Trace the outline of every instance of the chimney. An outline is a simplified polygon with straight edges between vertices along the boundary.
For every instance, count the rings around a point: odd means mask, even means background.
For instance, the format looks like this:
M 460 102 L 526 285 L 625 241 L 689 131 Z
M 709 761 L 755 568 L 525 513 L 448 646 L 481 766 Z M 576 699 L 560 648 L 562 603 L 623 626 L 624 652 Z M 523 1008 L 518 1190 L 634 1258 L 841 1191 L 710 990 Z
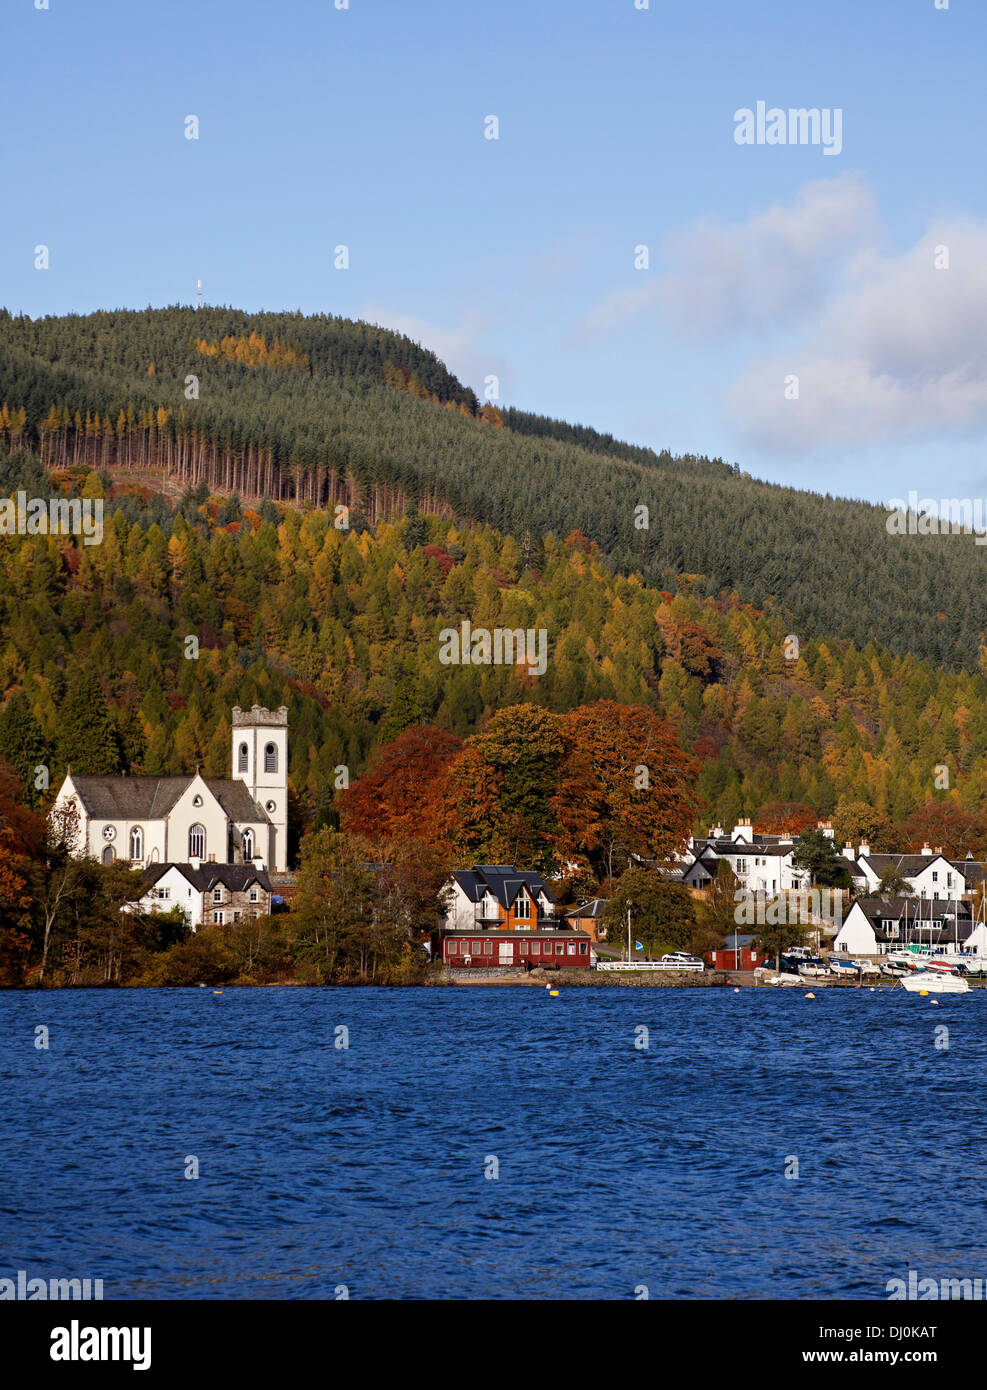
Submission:
M 198 871 L 201 865 L 201 859 L 198 857 L 192 857 L 189 861 L 189 865 L 193 870 Z
M 846 842 L 843 849 L 843 857 L 852 862 L 856 857 L 853 846 L 851 842 Z
M 859 847 L 859 856 L 864 857 L 869 856 L 870 852 L 869 842 L 861 841 Z
M 264 862 L 262 857 L 258 855 L 253 858 L 252 863 L 253 867 L 258 870 L 262 870 L 264 867 Z
M 820 820 L 817 824 L 817 829 L 821 831 L 831 839 L 833 836 L 832 825 L 830 821 L 824 821 Z
M 941 845 L 934 847 L 934 852 L 940 855 L 943 853 L 943 849 Z
M 932 852 L 931 848 L 928 843 L 925 843 L 922 848 L 921 853 L 924 856 L 930 856 Z

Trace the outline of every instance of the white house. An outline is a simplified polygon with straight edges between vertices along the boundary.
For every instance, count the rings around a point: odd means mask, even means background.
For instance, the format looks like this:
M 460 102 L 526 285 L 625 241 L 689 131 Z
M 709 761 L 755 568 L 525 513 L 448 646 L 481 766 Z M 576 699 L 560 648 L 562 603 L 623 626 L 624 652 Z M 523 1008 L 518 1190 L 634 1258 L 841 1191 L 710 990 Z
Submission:
M 199 774 L 177 777 L 92 777 L 75 775 L 69 770 L 54 802 L 55 810 L 74 802 L 79 816 L 75 853 L 97 856 L 106 865 L 120 858 L 139 870 L 153 864 L 183 862 L 251 863 L 256 859 L 278 871 L 287 869 L 287 807 L 288 749 L 287 706 L 274 711 L 255 705 L 249 712 L 234 708 L 232 715 L 231 779 L 206 779 Z
M 729 836 L 724 835 L 721 826 L 714 827 L 705 840 L 690 839 L 688 864 L 681 877 L 691 887 L 705 888 L 715 875 L 719 860 L 726 860 L 742 889 L 769 896 L 810 887 L 810 872 L 795 868 L 792 862 L 794 839 L 790 834 L 764 834 L 753 832 L 750 819 L 740 819 Z M 830 836 L 832 832 L 828 822 L 819 822 L 819 829 Z
M 938 846 L 935 850 L 926 845 L 919 854 L 871 853 L 867 844 L 860 844 L 854 877 L 861 883 L 864 894 L 873 894 L 877 891 L 883 875 L 890 871 L 905 879 L 915 897 L 929 899 L 958 899 L 974 886 L 972 879 L 968 889 L 967 877 L 960 864 L 949 861 Z
M 902 898 L 884 900 L 877 898 L 859 898 L 854 901 L 833 943 L 834 949 L 856 955 L 877 955 L 904 948 L 908 945 L 925 943 L 945 949 L 956 944 L 961 950 L 987 956 L 987 926 L 973 923 L 967 903 L 951 904 L 941 900 Z
M 455 871 L 439 894 L 445 906 L 443 929 L 471 929 L 488 927 L 515 930 L 534 930 L 557 922 L 555 897 L 537 873 L 517 869 L 512 865 L 476 865 L 470 870 Z M 567 925 L 562 918 L 558 925 Z
M 178 906 L 185 912 L 193 931 L 203 924 L 230 925 L 241 919 L 270 913 L 272 888 L 267 873 L 260 864 L 194 864 L 162 864 L 149 867 L 142 875 L 142 895 L 129 905 L 130 909 L 145 913 L 168 912 Z

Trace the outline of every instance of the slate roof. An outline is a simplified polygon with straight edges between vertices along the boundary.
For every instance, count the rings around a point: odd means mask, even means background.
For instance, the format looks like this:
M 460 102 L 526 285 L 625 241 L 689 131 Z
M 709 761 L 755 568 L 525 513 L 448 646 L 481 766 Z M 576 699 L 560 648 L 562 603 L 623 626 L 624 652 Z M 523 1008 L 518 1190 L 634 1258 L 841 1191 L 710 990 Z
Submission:
M 885 901 L 877 898 L 857 898 L 850 910 L 858 906 L 867 918 L 879 942 L 904 944 L 907 935 L 908 939 L 940 945 L 955 941 L 964 942 L 972 933 L 975 927 L 966 904 L 958 903 L 955 916 L 946 912 L 948 905 L 945 900 L 931 900 L 898 898 Z M 882 922 L 895 923 L 900 930 L 894 937 L 882 926 Z
M 81 801 L 92 819 L 150 820 L 164 818 L 172 808 L 193 779 L 187 776 L 163 778 L 143 777 L 116 777 L 77 776 L 73 773 L 72 782 Z
M 271 884 L 266 870 L 249 864 L 231 864 L 203 863 L 197 870 L 187 863 L 166 863 L 150 865 L 140 876 L 146 888 L 153 886 L 172 868 L 177 869 L 198 891 L 207 892 L 220 883 L 232 892 L 242 892 L 255 883 L 265 892 L 271 892 Z
M 934 862 L 946 858 L 942 853 L 934 853 L 927 855 L 917 854 L 873 853 L 860 857 L 858 862 L 868 866 L 879 878 L 887 869 L 892 868 L 903 876 L 912 877 L 921 872 Z M 959 872 L 963 872 L 962 866 L 952 865 L 959 868 Z
M 538 873 L 516 869 L 513 865 L 474 865 L 472 869 L 453 872 L 453 878 L 472 902 L 479 903 L 487 892 L 491 893 L 499 904 L 506 910 L 511 907 L 524 886 L 532 899 L 543 893 L 550 904 L 555 902 L 554 896 Z
M 900 897 L 888 899 L 861 897 L 855 900 L 852 906 L 858 906 L 870 920 L 905 921 L 906 911 L 909 923 L 915 920 L 927 922 L 941 919 L 951 921 L 956 915 L 961 922 L 970 920 L 969 904 L 945 899 L 924 899 L 912 897 Z
M 160 778 L 148 777 L 101 777 L 77 776 L 72 774 L 72 784 L 91 819 L 145 821 L 165 818 L 194 780 L 192 776 Z M 235 822 L 264 823 L 269 820 L 267 814 L 253 799 L 243 781 L 226 779 L 203 779 L 227 816 Z
M 608 900 L 599 897 L 589 901 L 581 906 L 571 910 L 565 914 L 566 918 L 591 918 L 595 919 L 602 916 L 606 908 Z

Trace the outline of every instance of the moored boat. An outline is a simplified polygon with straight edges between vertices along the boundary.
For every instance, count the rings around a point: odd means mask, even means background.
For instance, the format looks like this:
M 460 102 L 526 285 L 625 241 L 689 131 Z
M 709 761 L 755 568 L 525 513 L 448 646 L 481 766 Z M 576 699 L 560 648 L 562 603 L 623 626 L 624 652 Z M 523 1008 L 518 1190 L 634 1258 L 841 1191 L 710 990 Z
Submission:
M 933 971 L 920 970 L 901 979 L 901 985 L 906 992 L 938 994 L 969 992 L 970 988 L 968 981 L 958 975 Z

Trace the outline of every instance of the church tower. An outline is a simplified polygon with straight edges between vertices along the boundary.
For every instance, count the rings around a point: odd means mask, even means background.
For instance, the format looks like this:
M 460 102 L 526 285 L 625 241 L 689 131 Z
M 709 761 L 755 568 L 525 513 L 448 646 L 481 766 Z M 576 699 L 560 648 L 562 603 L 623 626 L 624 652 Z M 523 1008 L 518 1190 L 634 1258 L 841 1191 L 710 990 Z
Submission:
M 248 712 L 234 706 L 232 713 L 232 777 L 244 782 L 255 801 L 263 808 L 272 824 L 270 849 L 264 857 L 268 867 L 283 872 L 287 867 L 288 710 L 285 705 L 274 711 L 255 704 Z

